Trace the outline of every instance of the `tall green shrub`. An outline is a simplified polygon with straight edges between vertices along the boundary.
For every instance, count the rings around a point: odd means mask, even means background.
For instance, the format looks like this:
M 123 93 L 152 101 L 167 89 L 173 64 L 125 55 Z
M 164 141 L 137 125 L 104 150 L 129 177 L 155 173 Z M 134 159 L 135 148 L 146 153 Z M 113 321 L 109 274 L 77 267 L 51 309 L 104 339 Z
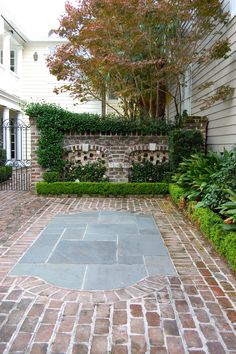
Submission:
M 0 149 L 0 166 L 4 166 L 6 161 L 6 150 L 4 149 Z
M 169 143 L 169 154 L 170 166 L 172 170 L 176 169 L 180 162 L 182 162 L 184 158 L 189 158 L 192 154 L 203 151 L 204 145 L 202 133 L 200 131 L 192 129 L 193 130 L 181 129 L 175 129 L 169 132 L 168 145 Z

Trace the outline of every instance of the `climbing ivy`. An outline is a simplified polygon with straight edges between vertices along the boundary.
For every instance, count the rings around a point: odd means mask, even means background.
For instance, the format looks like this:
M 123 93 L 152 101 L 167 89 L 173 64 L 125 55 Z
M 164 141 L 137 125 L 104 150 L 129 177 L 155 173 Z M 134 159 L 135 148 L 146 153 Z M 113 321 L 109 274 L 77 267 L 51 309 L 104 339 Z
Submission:
M 139 134 L 140 135 L 166 135 L 175 125 L 171 123 L 167 123 L 164 119 L 152 120 L 148 119 L 138 120 L 131 120 L 116 116 L 111 115 L 104 118 L 97 114 L 84 113 L 80 114 L 67 111 L 53 104 L 37 103 L 29 103 L 25 109 L 25 113 L 29 116 L 36 119 L 36 125 L 40 132 L 40 137 L 37 151 L 39 164 L 44 168 L 51 171 L 62 171 L 64 166 L 63 153 L 63 138 L 65 134 L 73 131 L 79 134 L 90 133 L 95 133 L 119 135 Z

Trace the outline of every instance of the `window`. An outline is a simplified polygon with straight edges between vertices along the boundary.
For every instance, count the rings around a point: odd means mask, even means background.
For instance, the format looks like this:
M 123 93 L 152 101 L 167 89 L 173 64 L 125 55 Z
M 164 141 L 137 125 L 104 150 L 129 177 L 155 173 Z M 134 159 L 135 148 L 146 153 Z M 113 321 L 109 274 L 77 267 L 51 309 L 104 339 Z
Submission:
M 236 14 L 236 0 L 230 0 L 230 9 L 231 17 L 234 17 Z
M 12 50 L 10 52 L 10 69 L 12 72 L 16 72 L 16 59 L 15 52 L 16 51 Z
M 190 64 L 189 66 L 186 70 L 185 74 L 183 77 L 182 96 L 182 102 L 181 113 L 183 113 L 183 111 L 187 111 L 188 115 L 191 115 L 191 109 L 192 83 L 192 67 Z

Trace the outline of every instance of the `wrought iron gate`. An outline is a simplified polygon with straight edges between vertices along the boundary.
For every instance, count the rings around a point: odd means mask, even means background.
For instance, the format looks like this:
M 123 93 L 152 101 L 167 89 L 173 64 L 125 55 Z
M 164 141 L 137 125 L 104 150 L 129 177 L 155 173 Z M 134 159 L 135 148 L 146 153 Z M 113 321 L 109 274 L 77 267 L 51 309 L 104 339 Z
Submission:
M 0 126 L 0 190 L 29 190 L 31 183 L 31 162 L 30 158 L 31 150 L 31 143 L 30 126 L 24 122 L 18 119 L 11 119 L 8 121 L 4 121 Z

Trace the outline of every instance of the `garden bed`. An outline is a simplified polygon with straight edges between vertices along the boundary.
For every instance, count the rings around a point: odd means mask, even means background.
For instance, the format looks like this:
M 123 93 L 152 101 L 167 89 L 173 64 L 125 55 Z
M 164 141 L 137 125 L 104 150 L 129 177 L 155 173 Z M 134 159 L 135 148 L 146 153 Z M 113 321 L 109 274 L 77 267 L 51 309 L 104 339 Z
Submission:
M 225 231 L 223 228 L 223 221 L 221 217 L 210 209 L 211 208 L 196 207 L 197 202 L 186 202 L 184 195 L 184 190 L 180 187 L 174 184 L 170 184 L 169 190 L 172 201 L 183 211 L 186 215 L 199 229 L 206 238 L 212 243 L 219 253 L 225 257 L 232 269 L 236 271 L 236 232 L 232 231 Z

